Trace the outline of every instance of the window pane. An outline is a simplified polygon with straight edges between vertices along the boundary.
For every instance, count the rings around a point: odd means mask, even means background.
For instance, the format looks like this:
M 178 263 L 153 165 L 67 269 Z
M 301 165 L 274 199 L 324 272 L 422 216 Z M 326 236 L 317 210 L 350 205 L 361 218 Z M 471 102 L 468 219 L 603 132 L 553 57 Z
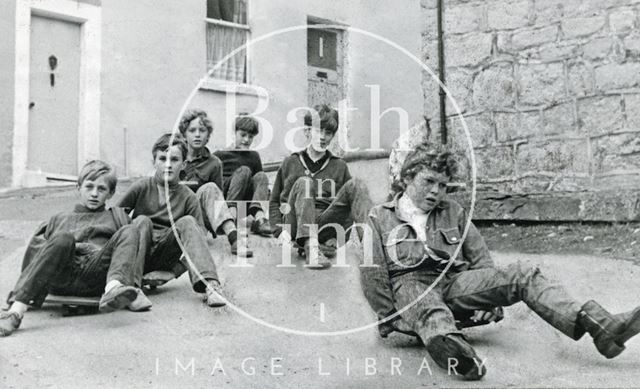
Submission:
M 222 20 L 242 24 L 247 24 L 246 9 L 246 0 L 207 0 L 207 18 Z
M 207 24 L 207 68 L 211 69 L 221 60 L 227 55 L 237 48 L 245 44 L 247 40 L 248 31 L 240 29 L 212 24 Z M 246 74 L 246 50 L 242 50 L 226 61 L 211 74 L 211 77 L 243 83 L 247 83 Z

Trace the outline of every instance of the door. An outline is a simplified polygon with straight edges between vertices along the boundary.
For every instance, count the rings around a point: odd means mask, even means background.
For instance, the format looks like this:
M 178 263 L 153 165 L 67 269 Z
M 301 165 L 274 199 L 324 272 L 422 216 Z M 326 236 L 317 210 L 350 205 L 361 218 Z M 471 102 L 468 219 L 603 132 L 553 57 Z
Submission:
M 27 169 L 33 171 L 39 171 L 52 176 L 77 175 L 78 153 L 79 99 L 79 77 L 81 54 L 81 25 L 75 23 L 32 15 L 31 21 L 30 54 L 30 75 L 29 86 L 30 100 Z

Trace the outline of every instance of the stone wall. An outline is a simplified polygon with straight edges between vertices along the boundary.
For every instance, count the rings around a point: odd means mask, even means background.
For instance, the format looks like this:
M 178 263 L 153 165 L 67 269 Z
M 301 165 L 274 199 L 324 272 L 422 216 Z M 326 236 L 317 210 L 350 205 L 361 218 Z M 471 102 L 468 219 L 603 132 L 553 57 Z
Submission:
M 640 189 L 640 0 L 446 0 L 444 12 L 446 82 L 469 128 L 477 163 L 479 188 L 507 192 L 562 192 Z M 426 63 L 437 73 L 437 12 L 435 0 L 422 0 L 423 23 L 423 52 Z M 425 72 L 423 82 L 426 115 L 431 118 L 434 132 L 439 130 L 438 116 L 439 105 L 437 83 Z M 447 101 L 449 141 L 462 149 L 467 147 L 461 120 L 452 103 Z

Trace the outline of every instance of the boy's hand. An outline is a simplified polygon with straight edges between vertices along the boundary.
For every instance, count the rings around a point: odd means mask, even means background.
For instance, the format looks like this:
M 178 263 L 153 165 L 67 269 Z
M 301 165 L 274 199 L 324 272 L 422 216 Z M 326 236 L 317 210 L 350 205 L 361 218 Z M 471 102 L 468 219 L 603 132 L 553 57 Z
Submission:
M 500 320 L 504 317 L 503 311 L 501 307 L 497 307 L 489 311 L 483 310 L 476 310 L 470 320 L 476 322 L 485 322 L 489 323 L 492 322 L 496 322 Z

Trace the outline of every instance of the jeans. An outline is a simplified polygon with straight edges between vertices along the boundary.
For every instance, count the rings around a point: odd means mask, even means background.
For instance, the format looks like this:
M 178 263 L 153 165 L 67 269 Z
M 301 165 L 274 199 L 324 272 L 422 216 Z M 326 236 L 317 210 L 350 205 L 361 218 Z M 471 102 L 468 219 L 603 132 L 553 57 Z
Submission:
M 537 267 L 518 262 L 505 267 L 485 268 L 460 272 L 443 278 L 429 293 L 410 308 L 401 314 L 402 319 L 418 334 L 425 344 L 432 336 L 459 332 L 455 326 L 454 313 L 462 313 L 477 310 L 489 310 L 499 306 L 508 306 L 522 301 L 541 318 L 566 335 L 574 339 L 580 338 L 580 331 L 576 329 L 576 320 L 581 307 L 558 282 L 547 279 Z M 437 277 L 434 273 L 414 272 L 391 279 L 397 310 L 402 309 L 421 295 Z
M 184 256 L 172 228 L 154 231 L 152 223 L 146 216 L 140 216 L 133 221 L 140 230 L 142 241 L 147 253 L 147 258 L 144 265 L 144 274 L 154 271 L 166 271 L 173 272 L 177 278 L 188 269 L 193 290 L 198 293 L 204 293 L 206 289 L 206 282 L 219 280 L 215 263 L 206 243 L 205 234 L 194 217 L 188 215 L 182 217 L 175 222 L 175 227 L 186 252 Z
M 40 296 L 49 292 L 64 295 L 87 296 L 101 296 L 108 281 L 117 280 L 123 284 L 140 286 L 140 272 L 144 255 L 139 249 L 140 236 L 137 228 L 130 224 L 119 229 L 106 244 L 100 250 L 82 250 L 83 246 L 77 245 L 73 234 L 65 232 L 54 233 L 46 242 L 32 262 L 23 270 L 14 289 L 15 300 L 28 304 Z
M 207 183 L 202 186 L 196 191 L 196 195 L 200 204 L 204 218 L 205 227 L 213 236 L 215 238 L 221 227 L 225 222 L 234 220 L 232 215 L 229 210 L 222 191 L 215 183 Z
M 262 171 L 252 175 L 251 169 L 246 166 L 241 166 L 233 172 L 232 176 L 224 181 L 224 197 L 228 202 L 251 201 L 247 209 L 248 215 L 255 215 L 256 212 L 264 210 L 260 203 L 269 201 L 269 183 L 267 175 Z
M 291 207 L 290 212 L 284 216 L 285 223 L 291 225 L 291 235 L 301 246 L 311 235 L 310 225 L 315 224 L 320 228 L 330 223 L 336 223 L 347 229 L 354 223 L 362 224 L 366 223 L 368 213 L 373 205 L 366 184 L 359 179 L 353 178 L 347 181 L 337 193 L 335 197 L 327 208 L 323 210 L 316 209 L 316 199 L 315 180 L 308 177 L 301 177 L 294 183 L 289 196 L 288 203 Z M 336 237 L 336 229 L 327 227 L 318 232 L 318 241 L 323 242 Z M 357 230 L 361 241 L 364 233 L 361 228 Z

